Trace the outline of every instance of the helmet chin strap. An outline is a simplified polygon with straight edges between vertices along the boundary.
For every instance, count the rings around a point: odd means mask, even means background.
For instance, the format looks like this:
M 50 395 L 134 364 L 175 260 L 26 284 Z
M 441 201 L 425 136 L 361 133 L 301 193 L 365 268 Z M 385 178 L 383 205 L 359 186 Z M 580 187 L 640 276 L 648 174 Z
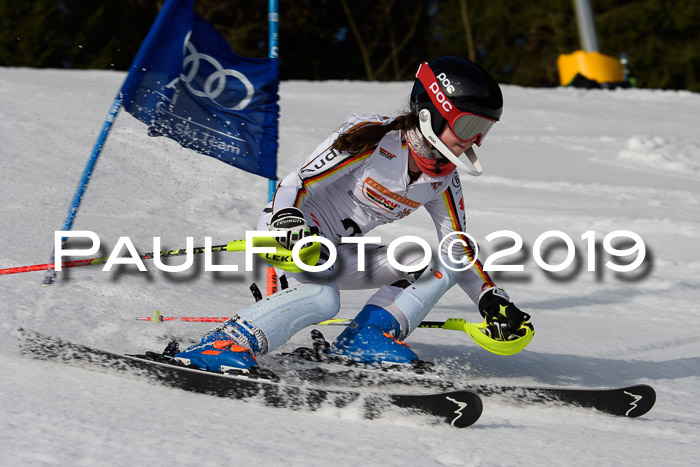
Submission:
M 469 175 L 476 176 L 480 176 L 483 172 L 482 167 L 474 151 L 470 146 L 463 154 L 466 158 L 461 158 L 453 154 L 434 132 L 432 128 L 430 111 L 426 109 L 422 109 L 419 113 L 419 124 L 421 132 L 426 139 L 446 158 L 460 168 L 466 171 Z

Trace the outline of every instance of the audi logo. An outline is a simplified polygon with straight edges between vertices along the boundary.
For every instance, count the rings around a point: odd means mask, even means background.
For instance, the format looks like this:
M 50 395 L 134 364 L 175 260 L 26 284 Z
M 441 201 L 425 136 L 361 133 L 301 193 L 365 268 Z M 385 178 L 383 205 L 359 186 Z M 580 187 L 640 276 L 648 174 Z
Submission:
M 184 57 L 180 79 L 194 96 L 207 98 L 221 107 L 231 110 L 238 111 L 244 109 L 251 101 L 254 95 L 254 87 L 245 75 L 237 70 L 229 69 L 224 69 L 216 59 L 209 55 L 198 52 L 194 45 L 190 42 L 191 31 L 186 37 L 184 43 Z M 231 105 L 244 93 L 237 93 L 227 92 L 222 96 L 227 87 L 229 77 L 240 81 L 245 89 L 245 96 L 235 105 Z M 214 69 L 201 84 L 201 79 L 194 81 L 200 72 L 205 73 L 210 69 Z M 203 67 L 203 61 L 210 66 Z M 196 89 L 194 85 L 201 86 L 201 89 Z

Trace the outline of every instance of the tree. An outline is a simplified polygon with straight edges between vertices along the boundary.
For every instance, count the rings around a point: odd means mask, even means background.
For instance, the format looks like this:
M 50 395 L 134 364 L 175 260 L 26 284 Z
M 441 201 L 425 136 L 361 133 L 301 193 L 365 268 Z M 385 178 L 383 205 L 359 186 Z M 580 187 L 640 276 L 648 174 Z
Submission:
M 594 3 L 600 46 L 612 54 L 628 53 L 632 73 L 641 87 L 676 89 L 687 89 L 700 92 L 700 2 L 693 0 L 601 0 Z
M 0 66 L 25 66 L 67 68 L 100 68 L 127 69 L 158 11 L 154 2 L 143 0 L 124 0 L 117 2 L 102 0 L 38 0 L 31 2 L 21 2 L 10 0 L 0 0 L 0 16 L 2 23 L 0 30 Z
M 540 0 L 533 2 L 515 2 L 511 0 L 295 0 L 280 2 L 280 71 L 282 79 L 350 79 L 411 80 L 420 62 L 444 55 L 453 55 L 471 58 L 492 73 L 500 82 L 529 86 L 558 86 L 557 56 L 581 49 L 572 1 Z M 0 66 L 127 69 L 165 0 L 0 0 Z M 633 73 L 641 87 L 700 90 L 700 0 L 593 0 L 600 52 L 615 57 L 626 51 Z M 263 0 L 195 0 L 195 10 L 216 27 L 240 56 L 267 57 L 267 2 Z
M 424 14 L 424 2 L 420 0 L 407 8 L 405 2 L 395 9 L 395 0 L 383 2 L 364 2 L 360 4 L 355 1 L 352 9 L 346 0 L 341 0 L 345 16 L 360 51 L 367 80 L 382 79 L 388 79 L 401 80 L 405 75 L 405 67 L 401 65 L 399 57 L 415 37 L 419 22 Z M 362 16 L 362 23 L 355 21 L 353 14 L 358 14 Z M 397 37 L 396 31 L 400 32 L 401 36 Z

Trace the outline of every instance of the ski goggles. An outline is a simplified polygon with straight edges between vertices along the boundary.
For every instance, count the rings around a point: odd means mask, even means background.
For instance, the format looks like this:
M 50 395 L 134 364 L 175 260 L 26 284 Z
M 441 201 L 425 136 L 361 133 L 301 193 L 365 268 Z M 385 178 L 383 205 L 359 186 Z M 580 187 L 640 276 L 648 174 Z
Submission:
M 497 121 L 497 120 L 467 112 L 463 112 L 456 107 L 442 90 L 439 80 L 447 90 L 451 86 L 446 76 L 441 73 L 437 78 L 427 62 L 423 62 L 419 68 L 416 75 L 426 90 L 431 100 L 442 116 L 447 121 L 450 128 L 457 138 L 464 142 L 474 142 L 479 147 L 483 139 Z

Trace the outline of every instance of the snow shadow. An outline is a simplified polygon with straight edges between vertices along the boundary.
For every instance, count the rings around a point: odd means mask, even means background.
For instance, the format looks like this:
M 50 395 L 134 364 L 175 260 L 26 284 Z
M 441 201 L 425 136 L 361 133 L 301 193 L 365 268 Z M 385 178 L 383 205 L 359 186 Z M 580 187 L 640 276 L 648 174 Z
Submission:
M 465 350 L 463 345 L 442 346 L 440 350 L 426 349 L 423 353 L 437 355 L 460 355 L 437 360 L 437 364 L 454 376 L 455 381 L 470 383 L 496 379 L 516 379 L 545 385 L 590 387 L 599 386 L 620 386 L 633 384 L 645 380 L 658 380 L 691 377 L 700 377 L 700 357 L 679 358 L 662 361 L 649 361 L 622 359 L 613 359 L 564 354 L 546 354 L 526 350 L 516 355 L 505 357 L 492 354 L 477 348 Z

